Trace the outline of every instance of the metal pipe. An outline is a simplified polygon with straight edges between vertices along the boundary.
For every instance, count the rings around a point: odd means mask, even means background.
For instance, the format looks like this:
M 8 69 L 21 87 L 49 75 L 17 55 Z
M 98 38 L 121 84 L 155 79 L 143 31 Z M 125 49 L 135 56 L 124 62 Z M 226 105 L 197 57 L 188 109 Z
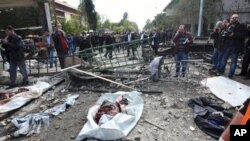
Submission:
M 197 36 L 200 37 L 201 36 L 202 26 L 202 20 L 203 10 L 203 6 L 204 0 L 200 0 L 200 8 L 199 17 L 198 30 Z
M 44 4 L 45 11 L 46 17 L 46 18 L 48 29 L 51 33 L 52 31 L 51 18 L 51 16 L 48 2 L 47 2 L 45 3 Z

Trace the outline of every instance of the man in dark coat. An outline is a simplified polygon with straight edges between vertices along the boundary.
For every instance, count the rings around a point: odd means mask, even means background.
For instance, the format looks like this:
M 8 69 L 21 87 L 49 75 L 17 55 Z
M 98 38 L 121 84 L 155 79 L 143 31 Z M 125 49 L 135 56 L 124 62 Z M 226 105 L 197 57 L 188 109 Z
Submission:
M 3 45 L 8 49 L 8 52 L 10 67 L 9 71 L 10 75 L 10 80 L 11 82 L 9 88 L 13 88 L 17 86 L 15 82 L 16 82 L 17 72 L 17 67 L 19 67 L 20 71 L 23 76 L 23 80 L 22 85 L 26 85 L 29 83 L 28 80 L 28 76 L 24 59 L 24 53 L 22 41 L 20 36 L 19 36 L 14 32 L 14 28 L 11 26 L 7 26 L 9 27 L 6 27 L 5 31 L 8 37 L 2 41 Z
M 57 56 L 58 56 L 61 68 L 62 69 L 66 68 L 64 67 L 65 65 L 65 61 L 64 63 L 66 55 L 68 55 L 68 51 L 69 49 L 67 41 L 65 32 L 62 29 L 62 25 L 60 23 L 56 23 L 56 28 L 55 26 L 56 30 L 52 35 L 52 36 L 54 43 L 55 48 L 57 52 Z
M 156 56 L 158 53 L 158 49 L 160 40 L 160 36 L 158 32 L 157 31 L 156 29 L 155 32 L 152 36 L 151 46 L 155 53 Z
M 243 25 L 239 23 L 238 18 L 240 17 L 236 14 L 233 14 L 231 17 L 231 21 L 222 34 L 222 35 L 224 38 L 223 45 L 225 49 L 224 52 L 222 59 L 221 65 L 219 71 L 222 75 L 225 71 L 225 69 L 227 62 L 228 58 L 231 57 L 231 63 L 229 72 L 228 77 L 231 78 L 232 78 L 235 72 L 237 65 L 238 54 L 244 50 L 244 46 L 242 43 L 243 38 L 244 40 L 246 30 Z
M 134 33 L 133 33 L 129 30 L 127 35 L 126 36 L 125 42 L 126 41 L 128 43 L 133 41 L 134 39 L 135 41 L 135 37 Z M 136 51 L 135 47 L 132 46 L 132 47 L 128 45 L 127 50 L 127 57 L 131 56 L 130 55 L 130 48 L 132 51 L 133 57 L 131 58 L 133 58 L 137 57 L 135 55 L 135 49 Z
M 245 46 L 245 51 L 243 59 L 241 71 L 239 75 L 241 76 L 245 76 L 245 78 L 243 79 L 249 80 L 250 78 L 250 70 L 249 66 L 250 62 L 250 27 L 248 27 L 248 32 L 247 30 L 248 38 L 247 42 Z

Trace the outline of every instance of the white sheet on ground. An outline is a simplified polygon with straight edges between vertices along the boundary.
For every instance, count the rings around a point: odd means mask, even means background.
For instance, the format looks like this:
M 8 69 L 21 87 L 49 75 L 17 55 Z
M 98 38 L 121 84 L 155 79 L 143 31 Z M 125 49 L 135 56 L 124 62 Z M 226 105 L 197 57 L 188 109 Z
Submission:
M 128 135 L 129 132 L 133 129 L 140 118 L 143 110 L 143 101 L 141 97 L 139 92 L 135 91 L 132 92 L 125 92 L 109 93 L 105 94 L 100 97 L 95 105 L 89 109 L 87 118 L 88 120 L 78 135 L 79 136 L 75 139 L 78 141 L 82 140 L 86 138 L 93 138 L 105 140 L 112 140 L 119 139 Z M 126 105 L 126 110 L 127 114 L 121 113 L 116 114 L 112 119 L 107 122 L 106 122 L 100 126 L 97 125 L 93 118 L 104 100 L 108 100 L 112 102 L 115 102 L 116 98 L 121 95 L 129 100 L 127 107 Z
M 64 101 L 64 103 L 47 110 L 43 113 L 32 113 L 23 117 L 17 117 L 12 120 L 12 123 L 16 126 L 17 130 L 13 133 L 14 137 L 17 137 L 25 135 L 28 136 L 31 134 L 38 134 L 42 128 L 46 128 L 48 127 L 50 122 L 49 121 L 50 115 L 52 115 L 56 116 L 66 111 L 67 107 L 73 106 L 76 100 L 79 96 L 80 95 L 74 95 L 67 97 Z
M 51 87 L 49 86 L 51 85 L 46 82 L 39 81 L 34 85 L 26 87 L 23 87 L 29 89 L 29 91 L 20 93 L 17 94 L 12 97 L 11 97 L 10 101 L 4 104 L 5 105 L 0 105 L 0 113 L 3 113 L 11 111 L 21 107 L 22 106 L 31 100 L 37 98 L 42 95 L 42 93 L 45 89 Z M 8 90 L 9 91 L 17 90 L 19 88 L 14 88 L 16 89 Z
M 250 87 L 230 79 L 226 78 L 222 76 L 217 77 L 207 78 L 206 80 L 202 80 L 201 83 L 205 86 L 209 88 L 214 95 L 226 102 L 227 102 L 234 107 L 242 105 L 245 100 L 249 97 L 250 97 Z

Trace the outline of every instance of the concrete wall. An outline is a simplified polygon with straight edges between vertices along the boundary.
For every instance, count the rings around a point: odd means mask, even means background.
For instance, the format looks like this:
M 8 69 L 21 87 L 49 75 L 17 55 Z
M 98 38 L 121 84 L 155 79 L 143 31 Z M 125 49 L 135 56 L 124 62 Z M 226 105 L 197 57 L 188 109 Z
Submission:
M 223 11 L 222 17 L 225 18 L 230 18 L 231 15 L 235 13 L 239 14 L 239 21 L 242 23 L 250 23 L 250 0 L 222 0 L 223 4 L 223 9 L 222 13 Z

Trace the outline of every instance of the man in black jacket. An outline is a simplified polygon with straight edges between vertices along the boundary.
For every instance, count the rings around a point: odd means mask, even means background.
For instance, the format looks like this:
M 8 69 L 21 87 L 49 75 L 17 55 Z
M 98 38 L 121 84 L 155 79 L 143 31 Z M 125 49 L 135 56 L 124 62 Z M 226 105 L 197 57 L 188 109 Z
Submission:
M 250 79 L 250 70 L 249 66 L 250 62 L 250 27 L 248 27 L 248 34 L 247 32 L 248 36 L 248 39 L 245 47 L 245 51 L 242 64 L 241 73 L 238 75 L 242 76 L 245 76 L 245 78 L 243 79 L 248 80 Z
M 19 67 L 20 71 L 23 76 L 23 80 L 22 85 L 27 85 L 28 83 L 28 77 L 25 63 L 24 58 L 24 51 L 22 46 L 23 46 L 21 38 L 17 34 L 16 35 L 12 26 L 8 26 L 5 30 L 6 33 L 8 37 L 4 40 L 2 42 L 6 48 L 8 48 L 9 53 L 10 65 L 9 74 L 10 72 L 10 78 L 11 82 L 9 88 L 12 88 L 16 86 L 16 83 L 15 83 L 17 75 L 17 67 Z
M 224 38 L 223 45 L 225 49 L 222 59 L 221 65 L 219 71 L 222 75 L 225 71 L 225 69 L 227 62 L 228 58 L 231 57 L 231 61 L 230 70 L 228 76 L 230 78 L 232 78 L 235 72 L 237 65 L 238 54 L 243 50 L 244 45 L 242 43 L 242 39 L 244 39 L 246 30 L 245 30 L 243 25 L 239 23 L 238 18 L 240 17 L 236 14 L 233 14 L 231 17 L 231 21 L 222 34 L 223 38 Z

